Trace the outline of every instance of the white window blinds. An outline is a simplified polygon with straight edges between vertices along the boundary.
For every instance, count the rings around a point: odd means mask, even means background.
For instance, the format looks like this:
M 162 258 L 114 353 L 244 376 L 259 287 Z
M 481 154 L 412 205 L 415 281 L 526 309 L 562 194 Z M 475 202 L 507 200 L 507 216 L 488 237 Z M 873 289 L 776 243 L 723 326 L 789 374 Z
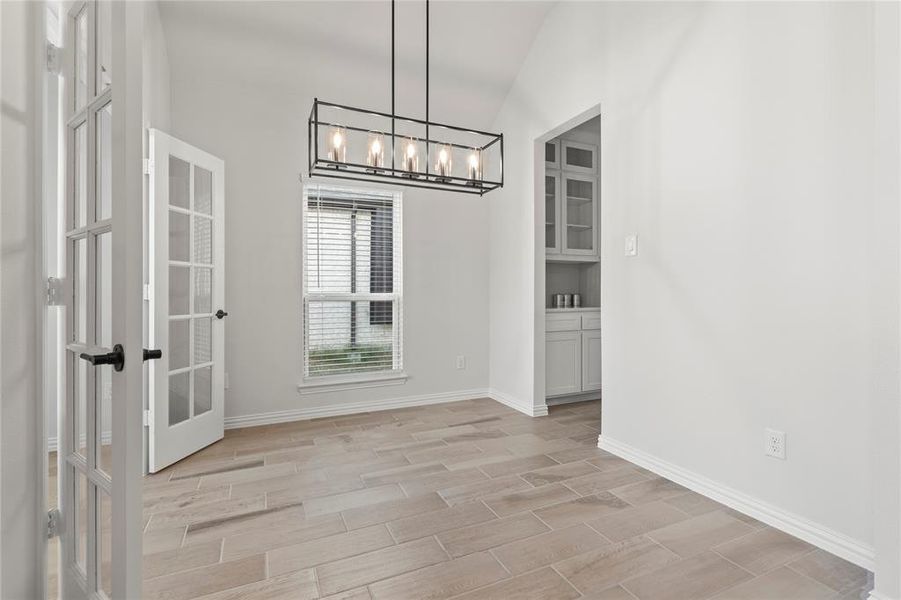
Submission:
M 315 184 L 306 184 L 304 188 L 303 222 L 304 226 L 304 378 L 351 375 L 361 373 L 402 371 L 403 365 L 402 338 L 402 284 L 401 193 Z

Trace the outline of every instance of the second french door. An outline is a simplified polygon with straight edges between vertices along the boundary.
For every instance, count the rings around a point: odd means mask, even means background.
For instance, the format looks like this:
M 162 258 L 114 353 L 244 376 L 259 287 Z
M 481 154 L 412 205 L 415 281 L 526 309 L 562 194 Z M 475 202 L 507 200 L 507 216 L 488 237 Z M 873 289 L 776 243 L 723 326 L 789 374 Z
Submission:
M 224 337 L 225 333 L 224 286 L 224 164 L 221 159 L 157 130 L 151 130 L 150 241 L 151 302 L 150 317 L 151 344 L 163 350 L 163 356 L 151 366 L 150 392 L 149 470 L 155 472 L 222 438 L 224 429 Z

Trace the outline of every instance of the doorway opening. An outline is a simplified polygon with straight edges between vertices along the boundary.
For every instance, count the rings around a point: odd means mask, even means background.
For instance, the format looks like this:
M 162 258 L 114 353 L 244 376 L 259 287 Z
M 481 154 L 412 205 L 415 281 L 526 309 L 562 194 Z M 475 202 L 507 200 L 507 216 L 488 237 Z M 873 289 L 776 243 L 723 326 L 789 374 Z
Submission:
M 539 137 L 535 144 L 535 214 L 536 218 L 535 307 L 536 348 L 535 397 L 544 399 L 545 406 L 601 400 L 601 191 L 601 129 L 600 106 L 596 106 Z

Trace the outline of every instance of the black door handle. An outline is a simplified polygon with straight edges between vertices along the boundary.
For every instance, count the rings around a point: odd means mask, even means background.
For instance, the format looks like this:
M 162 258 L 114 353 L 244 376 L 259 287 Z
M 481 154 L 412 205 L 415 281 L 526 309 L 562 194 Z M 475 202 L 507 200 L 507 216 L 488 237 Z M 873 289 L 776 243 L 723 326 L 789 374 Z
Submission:
M 221 320 L 223 318 L 229 314 L 221 309 L 219 309 L 215 314 L 216 317 Z
M 156 359 L 160 359 L 162 356 L 162 350 L 158 349 L 149 349 L 143 348 L 143 361 L 151 360 Z
M 125 355 L 123 346 L 117 343 L 113 348 L 113 352 L 98 354 L 81 353 L 80 358 L 89 361 L 93 366 L 106 365 L 112 365 L 115 371 L 122 371 L 124 367 Z

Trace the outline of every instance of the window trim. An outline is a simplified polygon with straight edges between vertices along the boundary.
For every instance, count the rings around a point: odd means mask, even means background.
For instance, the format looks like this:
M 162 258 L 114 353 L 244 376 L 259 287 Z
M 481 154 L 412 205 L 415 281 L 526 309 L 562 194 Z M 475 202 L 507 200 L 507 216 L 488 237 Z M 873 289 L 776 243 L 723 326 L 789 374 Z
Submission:
M 403 193 L 399 190 L 372 187 L 335 185 L 306 179 L 303 183 L 301 229 L 301 322 L 301 378 L 297 387 L 300 394 L 305 394 L 404 384 L 408 376 L 404 370 L 403 341 L 403 261 Z M 309 291 L 307 285 L 306 258 L 306 231 L 309 208 L 310 191 L 314 188 L 323 189 L 343 194 L 378 195 L 391 197 L 393 209 L 392 240 L 393 248 L 392 275 L 393 289 L 392 293 L 373 293 L 368 291 L 336 293 L 332 292 L 322 293 Z M 312 301 L 323 300 L 351 300 L 389 300 L 393 302 L 394 309 L 392 317 L 392 349 L 394 368 L 386 370 L 307 376 L 308 365 L 307 330 L 307 304 Z

